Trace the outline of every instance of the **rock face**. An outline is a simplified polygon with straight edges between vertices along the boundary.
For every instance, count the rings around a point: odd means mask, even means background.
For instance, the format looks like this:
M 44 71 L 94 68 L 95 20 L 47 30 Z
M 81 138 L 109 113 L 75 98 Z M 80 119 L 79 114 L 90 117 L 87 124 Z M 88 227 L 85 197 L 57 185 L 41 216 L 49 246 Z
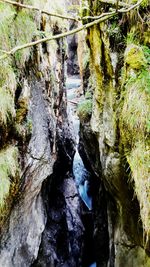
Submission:
M 108 266 L 150 266 L 150 261 L 149 254 L 150 250 L 149 241 L 149 223 L 147 219 L 149 216 L 149 187 L 147 157 L 149 153 L 149 138 L 147 124 L 149 93 L 149 86 L 147 82 L 143 85 L 143 78 L 146 80 L 149 75 L 148 58 L 140 46 L 134 45 L 134 39 L 132 44 L 123 43 L 119 36 L 127 33 L 124 24 L 116 37 L 114 32 L 113 34 L 112 23 L 116 25 L 115 30 L 118 30 L 116 19 L 112 20 L 93 27 L 88 30 L 86 38 L 88 47 L 90 50 L 90 77 L 93 81 L 91 98 L 92 106 L 91 116 L 89 116 L 89 111 L 83 102 L 83 109 L 79 114 L 81 123 L 80 128 L 80 145 L 85 162 L 91 167 L 96 176 L 101 179 L 107 192 L 107 200 L 109 239 L 110 248 Z M 96 1 L 88 0 L 88 11 L 85 10 L 86 15 L 98 15 L 106 10 L 108 11 L 109 6 L 101 4 Z M 141 46 L 145 41 L 144 36 L 140 35 L 136 23 L 128 18 L 130 26 L 129 29 L 130 35 L 134 27 L 136 39 L 141 38 Z M 138 108 L 139 99 L 142 99 L 143 105 L 142 109 Z M 86 102 L 88 91 L 92 89 L 87 87 L 85 95 Z M 143 26 L 146 32 L 148 31 L 147 26 Z M 115 40 L 116 47 L 113 45 Z M 138 188 L 142 188 L 143 192 Z M 141 15 L 144 15 L 141 10 Z M 143 70 L 145 73 L 143 77 Z
M 17 167 L 6 173 L 5 180 L 13 179 L 8 192 L 3 192 L 2 199 L 4 203 L 1 214 L 0 266 L 10 267 L 15 266 L 79 266 L 82 244 L 83 226 L 79 214 L 79 201 L 73 178 L 71 174 L 72 159 L 74 154 L 74 148 L 75 144 L 69 128 L 66 110 L 65 71 L 66 45 L 63 40 L 46 44 L 42 44 L 17 54 L 12 62 L 3 62 L 4 66 L 1 66 L 1 74 L 4 73 L 4 67 L 6 67 L 6 77 L 2 75 L 1 83 L 5 85 L 3 89 L 6 91 L 6 96 L 10 101 L 10 107 L 7 105 L 3 107 L 1 102 L 1 109 L 4 113 L 0 112 L 1 131 L 0 138 L 2 142 L 1 152 L 5 155 L 4 162 L 7 155 L 6 150 L 7 144 L 14 146 L 17 150 L 16 161 L 14 161 Z M 13 17 L 14 21 L 12 25 L 13 36 L 10 32 L 10 26 L 11 20 L 5 19 L 3 23 L 8 28 L 8 32 L 5 32 L 5 39 L 12 43 L 1 43 L 4 50 L 7 45 L 13 46 L 16 44 L 30 42 L 35 36 L 35 30 L 37 33 L 44 31 L 57 34 L 64 30 L 65 24 L 63 27 L 59 20 L 50 19 L 46 16 L 37 13 L 34 18 L 29 11 L 16 9 L 5 4 L 1 4 L 0 9 L 8 12 L 7 17 Z M 51 1 L 47 1 L 43 4 L 39 1 L 35 4 L 41 8 L 47 8 L 54 11 Z M 25 25 L 24 34 L 25 40 L 21 40 L 23 34 L 19 32 Z M 64 6 L 63 1 L 59 1 L 60 9 Z M 18 43 L 15 43 L 15 36 L 18 30 L 18 36 L 17 37 Z M 11 169 L 13 163 L 6 168 Z M 18 74 L 15 75 L 15 67 Z M 7 85 L 8 76 L 10 80 Z M 29 26 L 24 24 L 29 22 Z M 4 165 L 0 165 L 2 170 Z M 2 132 L 6 132 L 5 136 Z M 6 211 L 7 204 L 9 205 Z
M 144 7 L 130 16 L 119 15 L 121 25 L 112 18 L 110 22 L 106 22 L 88 29 L 87 34 L 79 37 L 78 54 L 80 58 L 80 71 L 85 99 L 79 108 L 80 126 L 80 139 L 79 150 L 86 167 L 92 174 L 92 184 L 91 188 L 93 204 L 93 210 L 88 211 L 86 207 L 79 197 L 75 184 L 72 172 L 73 157 L 75 152 L 75 142 L 71 132 L 66 110 L 65 68 L 67 56 L 66 41 L 62 39 L 19 51 L 11 58 L 1 59 L 2 53 L 16 46 L 36 40 L 44 36 L 61 33 L 69 27 L 67 22 L 63 24 L 61 19 L 51 18 L 39 12 L 13 7 L 5 3 L 0 4 L 1 21 L 0 26 L 0 266 L 11 267 L 45 267 L 88 267 L 95 262 L 97 267 L 111 267 L 150 266 L 150 208 L 149 159 L 149 68 L 149 22 L 147 18 L 149 3 L 145 0 Z M 83 1 L 82 12 L 86 15 L 98 15 L 109 10 L 109 5 L 93 0 Z M 77 38 L 72 36 L 69 40 L 69 59 L 68 68 L 71 75 L 79 73 L 77 61 Z M 60 9 L 65 13 L 70 1 L 38 1 L 35 6 L 56 13 Z M 122 41 L 129 31 L 128 42 Z M 139 18 L 142 18 L 142 31 L 139 27 Z M 81 44 L 87 40 L 88 50 Z M 34 5 L 34 0 L 24 2 Z M 79 4 L 73 0 L 71 4 Z
M 67 67 L 67 71 L 68 75 L 78 75 L 79 73 L 79 69 L 77 53 L 78 42 L 78 38 L 77 35 L 72 35 L 74 36 L 69 36 L 67 37 L 68 47 L 68 54 Z M 71 31 L 72 29 L 77 27 L 76 23 L 71 23 L 70 28 Z

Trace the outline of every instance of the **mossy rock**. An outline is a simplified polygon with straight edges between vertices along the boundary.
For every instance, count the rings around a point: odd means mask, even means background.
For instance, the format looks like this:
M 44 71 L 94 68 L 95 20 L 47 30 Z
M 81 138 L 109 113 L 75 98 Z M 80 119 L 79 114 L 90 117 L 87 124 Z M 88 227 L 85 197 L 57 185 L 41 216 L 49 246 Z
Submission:
M 150 148 L 146 142 L 139 141 L 132 149 L 131 153 L 127 154 L 127 159 L 130 166 L 132 178 L 133 178 L 135 186 L 135 190 L 140 206 L 140 213 L 143 224 L 144 231 L 146 235 L 150 238 L 150 184 L 149 180 L 150 174 L 150 165 L 149 167 L 150 159 Z
M 142 67 L 146 65 L 146 60 L 144 56 L 144 54 L 141 47 L 140 47 L 136 45 L 132 44 L 130 45 L 126 48 L 125 55 L 125 62 L 131 69 L 138 70 L 142 68 Z
M 150 110 L 150 83 L 149 60 L 149 49 L 146 47 L 144 53 L 142 48 L 135 45 L 130 45 L 127 49 L 125 55 L 125 62 L 128 66 L 129 70 L 133 70 L 135 74 L 131 76 L 131 72 L 127 71 L 125 79 L 125 84 L 126 84 L 122 93 L 122 99 L 120 107 L 121 111 L 119 121 L 119 125 L 121 137 L 121 143 L 124 147 L 124 153 L 129 165 L 131 172 L 130 178 L 132 177 L 134 184 L 134 191 L 136 195 L 139 202 L 141 219 L 143 224 L 143 228 L 144 232 L 149 240 L 150 234 L 150 196 L 149 173 L 150 151 L 149 140 L 148 125 Z
M 18 171 L 18 153 L 17 148 L 13 146 L 10 146 L 5 149 L 1 150 L 0 155 L 0 208 L 2 208 L 4 204 L 6 198 L 9 194 L 9 192 L 11 184 L 11 178 L 14 178 L 16 175 Z
M 5 89 L 0 87 L 0 124 L 2 125 L 6 125 L 8 121 L 13 120 L 11 119 L 15 116 L 14 99 L 12 95 L 9 91 Z
M 87 99 L 83 101 L 78 105 L 77 112 L 77 113 L 80 119 L 81 123 L 85 123 L 89 121 L 91 117 L 92 113 L 92 99 Z
M 28 99 L 26 98 L 21 98 L 18 102 L 18 107 L 16 113 L 16 122 L 20 124 L 25 120 L 28 110 Z

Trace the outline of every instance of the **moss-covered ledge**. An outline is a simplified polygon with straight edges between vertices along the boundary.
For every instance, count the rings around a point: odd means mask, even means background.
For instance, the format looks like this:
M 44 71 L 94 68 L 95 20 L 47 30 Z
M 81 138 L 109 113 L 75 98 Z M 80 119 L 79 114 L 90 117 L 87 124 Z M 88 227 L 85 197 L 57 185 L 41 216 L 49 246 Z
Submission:
M 149 247 L 148 243 L 150 239 L 150 183 L 149 179 L 150 171 L 149 167 L 150 157 L 150 129 L 148 124 L 150 117 L 150 77 L 149 62 L 150 50 L 133 44 L 127 46 L 125 53 L 124 70 L 125 79 L 123 79 L 124 83 L 122 89 L 120 123 L 121 142 L 123 145 L 124 152 L 130 167 L 131 173 L 131 178 L 134 183 L 134 189 L 138 199 L 140 207 L 140 213 L 143 224 L 144 234 L 145 232 L 144 245 Z

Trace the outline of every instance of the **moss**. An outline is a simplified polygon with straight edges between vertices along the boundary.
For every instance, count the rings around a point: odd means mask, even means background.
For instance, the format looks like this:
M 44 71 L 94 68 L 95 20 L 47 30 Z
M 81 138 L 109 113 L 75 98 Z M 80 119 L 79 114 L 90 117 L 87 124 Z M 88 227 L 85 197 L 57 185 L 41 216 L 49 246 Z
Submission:
M 14 94 L 16 87 L 16 83 L 15 74 L 13 69 L 11 65 L 11 61 L 9 59 L 5 59 L 5 60 L 0 61 L 0 87 L 3 87 L 9 89 L 9 91 L 13 94 Z
M 127 159 L 131 169 L 132 175 L 135 185 L 135 191 L 140 204 L 140 212 L 143 224 L 144 230 L 147 235 L 150 235 L 150 183 L 149 179 L 150 175 L 150 149 L 148 145 L 146 146 L 144 142 L 138 142 L 140 143 L 136 143 L 136 146 L 132 148 L 131 152 L 128 156 L 127 154 Z
M 85 99 L 87 99 L 92 100 L 92 92 L 91 91 L 87 91 L 85 94 Z
M 11 30 L 12 35 L 12 39 L 11 39 L 13 48 L 15 46 L 16 46 L 24 44 L 32 41 L 34 36 L 36 35 L 36 25 L 32 17 L 28 11 L 26 10 L 21 10 L 17 15 L 17 16 L 13 24 L 12 31 Z M 16 52 L 15 57 L 17 64 L 19 67 L 19 68 L 23 66 L 25 62 L 26 61 L 27 61 L 30 55 L 31 48 L 27 48 Z
M 16 113 L 16 122 L 20 124 L 25 120 L 28 110 L 28 100 L 25 98 L 21 98 L 18 102 L 18 107 Z
M 124 144 L 126 148 L 134 142 L 140 139 L 144 140 L 146 135 L 147 135 L 147 122 L 149 118 L 150 111 L 149 104 L 150 99 L 149 95 L 146 91 L 139 87 L 138 82 L 134 83 L 126 88 L 127 91 L 125 93 L 120 120 L 120 127 L 122 139 Z
M 0 87 L 0 124 L 3 125 L 3 124 L 6 125 L 8 121 L 9 121 L 15 116 L 14 101 L 13 97 L 12 96 L 8 90 L 4 90 L 4 89 Z
M 150 5 L 149 0 L 143 0 L 141 4 L 141 7 L 145 8 L 149 6 Z
M 115 260 L 115 266 L 131 267 L 149 267 L 150 265 L 150 259 L 149 257 L 146 253 L 144 249 L 138 246 L 134 246 L 131 248 L 128 247 L 123 244 L 119 244 L 118 249 Z
M 11 182 L 14 183 L 10 180 L 14 178 L 15 178 L 16 175 L 18 171 L 18 163 L 17 154 L 18 156 L 17 148 L 13 146 L 10 146 L 0 152 L 0 209 L 2 209 L 4 205 L 5 201 L 9 194 L 10 190 Z
M 149 63 L 149 48 L 144 48 L 146 52 L 142 53 L 142 58 L 145 53 L 144 62 L 145 66 L 142 66 L 142 63 L 138 64 L 140 62 L 133 62 L 133 64 L 137 64 L 141 67 L 136 74 L 132 74 L 127 72 L 128 75 L 126 79 L 126 84 L 123 92 L 122 93 L 122 100 L 121 108 L 120 127 L 122 139 L 126 149 L 128 150 L 130 146 L 136 142 L 136 141 L 141 140 L 146 141 L 148 134 L 148 129 L 147 125 L 150 118 L 149 116 L 150 112 L 150 105 L 149 107 L 150 99 L 150 74 L 148 65 Z M 133 67 L 135 66 L 129 65 Z M 141 47 L 140 50 L 141 52 Z
M 14 8 L 6 4 L 1 4 L 0 2 L 0 49 L 5 50 L 10 50 L 11 48 L 11 31 L 13 24 L 14 17 L 16 13 Z
M 101 54 L 102 54 L 101 50 L 102 42 L 100 38 L 100 33 L 97 27 L 92 27 L 94 28 L 90 30 L 89 38 L 91 50 L 91 62 L 90 66 L 92 69 L 91 68 L 91 72 L 94 76 L 96 81 L 96 86 L 94 95 L 97 102 L 98 102 L 99 106 L 102 106 L 103 100 L 103 89 L 102 91 L 103 85 L 103 75 L 101 67 Z
M 146 65 L 146 62 L 143 51 L 140 47 L 133 44 L 132 44 L 128 46 L 125 52 L 125 63 L 130 66 L 130 68 L 138 70 L 142 68 L 142 67 Z
M 84 123 L 88 122 L 90 120 L 92 113 L 92 100 L 90 99 L 86 99 L 88 100 L 85 100 L 79 104 L 77 109 L 77 113 L 79 117 L 81 122 Z
M 125 155 L 129 164 L 131 171 L 132 178 L 134 182 L 135 187 L 134 189 L 136 194 L 139 201 L 140 208 L 140 212 L 144 230 L 144 231 L 148 237 L 150 234 L 150 186 L 149 179 L 150 171 L 149 167 L 150 157 L 150 153 L 149 132 L 148 125 L 150 110 L 150 87 L 149 64 L 149 49 L 145 47 L 145 51 L 140 47 L 133 45 L 126 49 L 125 60 L 131 72 L 127 72 L 124 90 L 122 93 L 122 99 L 120 116 L 120 120 L 119 124 L 121 136 L 121 142 L 123 143 Z M 132 74 L 131 76 L 132 70 L 137 70 Z
M 147 46 L 143 46 L 142 48 L 144 53 L 145 59 L 146 57 L 147 64 L 149 64 L 150 66 L 150 48 Z

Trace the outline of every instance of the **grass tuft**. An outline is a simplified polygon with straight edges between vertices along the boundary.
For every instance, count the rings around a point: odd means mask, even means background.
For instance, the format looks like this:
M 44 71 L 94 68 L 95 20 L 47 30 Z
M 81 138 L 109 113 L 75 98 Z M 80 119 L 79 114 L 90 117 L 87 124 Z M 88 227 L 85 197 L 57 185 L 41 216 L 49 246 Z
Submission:
M 8 90 L 4 90 L 4 89 L 0 87 L 0 122 L 1 126 L 2 124 L 6 125 L 8 121 L 10 121 L 15 115 L 14 103 L 14 99 Z
M 88 122 L 90 120 L 92 113 L 92 99 L 86 99 L 80 103 L 79 104 L 77 109 L 77 113 L 79 117 L 81 122 Z
M 18 158 L 17 160 L 18 155 L 17 148 L 13 147 L 15 146 L 10 146 L 5 149 L 1 150 L 0 155 L 0 209 L 2 209 L 5 203 L 5 201 L 9 194 L 11 183 L 11 178 L 14 178 L 16 175 L 18 171 Z
M 148 236 L 150 233 L 150 148 L 140 141 L 139 143 L 137 143 L 135 148 L 132 149 L 131 153 L 127 157 L 128 162 L 130 166 L 132 172 L 132 176 L 135 184 L 135 191 L 140 204 L 140 212 L 143 224 L 144 230 L 144 231 Z

